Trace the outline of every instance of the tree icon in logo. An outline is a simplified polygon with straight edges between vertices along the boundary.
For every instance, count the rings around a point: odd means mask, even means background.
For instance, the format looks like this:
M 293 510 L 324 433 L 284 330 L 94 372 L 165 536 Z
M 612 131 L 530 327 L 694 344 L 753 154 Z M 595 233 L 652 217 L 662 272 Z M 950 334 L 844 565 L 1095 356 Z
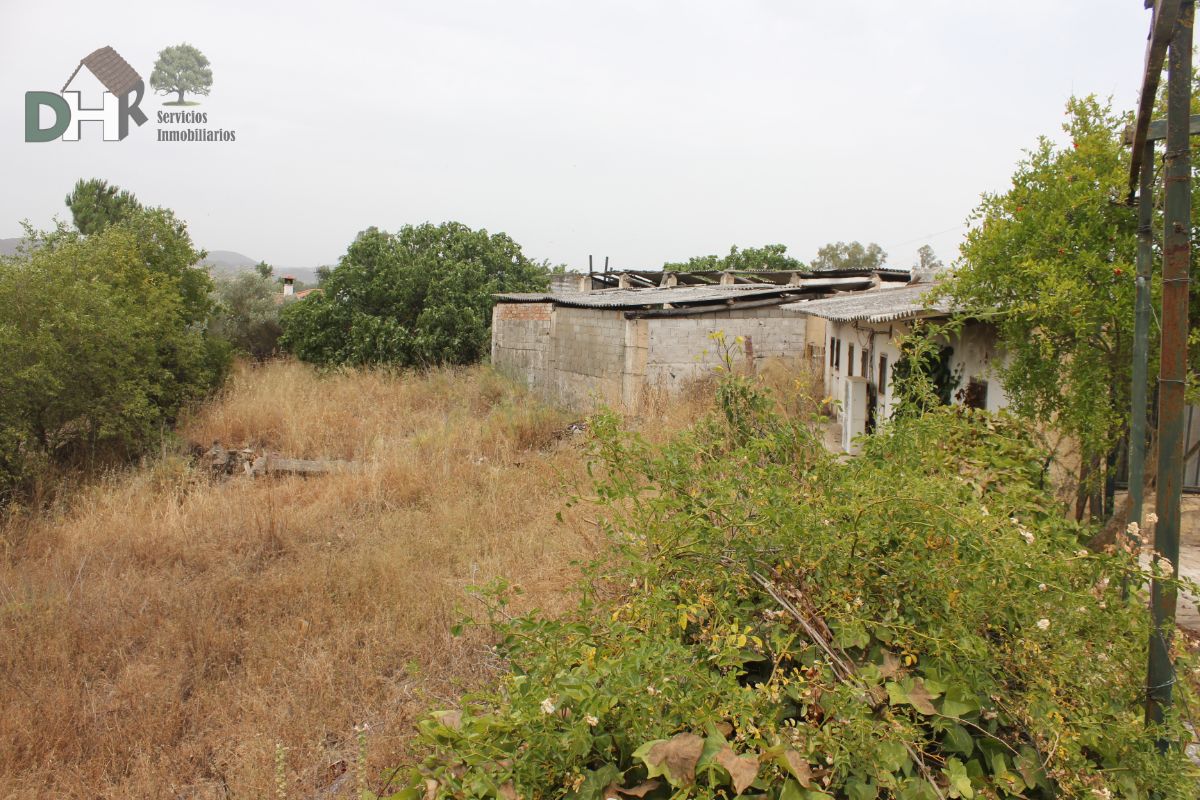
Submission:
M 164 105 L 196 105 L 196 101 L 186 102 L 184 98 L 185 93 L 208 96 L 212 82 L 212 73 L 209 60 L 195 47 L 186 43 L 165 48 L 160 52 L 150 77 L 150 85 L 157 93 L 164 94 L 177 93 L 176 101 L 165 102 Z

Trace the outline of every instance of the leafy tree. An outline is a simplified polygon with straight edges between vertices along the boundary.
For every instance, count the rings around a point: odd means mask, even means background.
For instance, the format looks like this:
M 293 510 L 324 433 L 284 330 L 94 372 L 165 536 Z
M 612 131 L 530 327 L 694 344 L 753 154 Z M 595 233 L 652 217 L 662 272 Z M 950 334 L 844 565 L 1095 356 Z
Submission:
M 1085 466 L 1098 476 L 1100 464 L 1118 443 L 1128 416 L 1134 287 L 1135 215 L 1117 202 L 1127 186 L 1129 155 L 1120 138 L 1129 116 L 1115 113 L 1109 104 L 1091 96 L 1069 100 L 1064 128 L 1071 142 L 1063 147 L 1043 136 L 1018 164 L 1008 191 L 984 195 L 962 249 L 962 265 L 945 289 L 970 314 L 995 320 L 1007 359 L 997 366 L 1015 411 L 1025 416 L 1055 425 L 1081 444 Z
M 63 228 L 43 236 L 28 232 L 42 244 L 25 257 L 0 260 L 0 349 L 5 355 L 5 369 L 0 372 L 0 498 L 8 498 L 49 466 L 90 464 L 129 457 L 151 444 L 186 405 L 199 399 L 219 382 L 227 365 L 226 348 L 195 321 L 196 310 L 183 288 L 186 267 L 194 260 L 189 241 L 149 243 L 144 239 L 146 230 L 158 230 L 164 214 L 159 213 L 111 224 L 88 236 Z
M 126 219 L 132 214 L 141 210 L 142 206 L 133 194 L 114 185 L 108 184 L 106 180 L 93 178 L 88 180 L 79 179 L 72 192 L 66 196 L 65 202 L 71 213 L 76 228 L 85 235 L 96 233 L 106 225 Z
M 273 268 L 266 261 L 260 261 L 254 268 L 257 275 L 264 279 L 271 280 L 273 273 Z
M 690 258 L 685 262 L 668 262 L 662 268 L 666 271 L 686 272 L 709 271 L 783 271 L 803 269 L 804 265 L 800 261 L 786 254 L 786 244 L 768 244 L 758 248 L 747 248 L 741 251 L 736 245 L 731 246 L 729 254 L 725 256 L 710 255 Z
M 281 304 L 277 285 L 270 279 L 270 267 L 267 265 L 266 274 L 261 270 L 220 278 L 216 285 L 212 333 L 228 341 L 238 350 L 258 360 L 266 359 L 275 353 L 282 329 L 279 320 Z
M 829 243 L 819 249 L 810 266 L 814 271 L 841 270 L 864 270 L 877 269 L 883 266 L 887 256 L 886 252 L 877 244 L 871 243 L 865 246 L 858 241 Z
M 183 106 L 185 93 L 208 96 L 212 82 L 212 73 L 209 60 L 195 47 L 186 43 L 165 48 L 160 52 L 150 77 L 150 85 L 157 93 L 166 94 L 177 93 L 177 99 L 174 104 Z
M 937 256 L 931 246 L 925 244 L 920 247 L 917 254 L 918 258 L 914 267 L 921 270 L 939 270 L 944 268 L 944 264 Z
M 542 290 L 549 280 L 545 266 L 530 261 L 507 235 L 474 230 L 458 222 L 404 226 L 397 234 L 372 227 L 360 233 L 335 268 L 322 276 L 322 292 L 286 307 L 281 315 L 284 331 L 280 343 L 303 360 L 321 364 L 385 364 L 404 365 L 463 364 L 479 360 L 488 351 L 492 296 L 495 292 Z
M 78 231 L 85 235 L 93 235 L 114 224 L 123 224 L 134 233 L 141 256 L 149 268 L 175 284 L 182 298 L 186 321 L 190 324 L 201 323 L 210 311 L 211 276 L 199 264 L 205 253 L 194 248 L 185 224 L 170 209 L 144 207 L 133 194 L 101 179 L 92 179 L 87 181 L 80 180 L 66 200 Z M 50 238 L 60 238 L 65 234 L 58 230 Z

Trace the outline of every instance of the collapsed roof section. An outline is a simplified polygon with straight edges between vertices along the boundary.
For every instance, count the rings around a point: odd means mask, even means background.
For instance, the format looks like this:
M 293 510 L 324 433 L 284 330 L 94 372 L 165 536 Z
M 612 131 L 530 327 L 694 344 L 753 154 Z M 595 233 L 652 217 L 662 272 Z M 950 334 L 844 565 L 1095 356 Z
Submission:
M 843 292 L 858 293 L 909 280 L 909 272 L 856 271 L 731 273 L 727 272 L 700 273 L 640 272 L 605 273 L 591 275 L 593 288 L 597 279 L 614 281 L 612 287 L 587 290 L 496 294 L 497 301 L 504 303 L 551 303 L 566 307 L 622 310 L 626 318 L 685 316 L 783 304 Z M 580 276 L 582 285 L 587 286 L 588 276 Z

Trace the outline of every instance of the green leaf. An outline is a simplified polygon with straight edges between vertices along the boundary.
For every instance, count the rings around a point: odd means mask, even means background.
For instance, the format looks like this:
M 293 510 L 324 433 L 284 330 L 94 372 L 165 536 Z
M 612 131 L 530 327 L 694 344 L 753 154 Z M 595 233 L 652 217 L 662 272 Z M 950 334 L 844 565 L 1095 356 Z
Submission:
M 956 758 L 949 758 L 943 773 L 948 778 L 950 797 L 955 798 L 961 797 L 970 800 L 974 797 L 974 791 L 971 780 L 963 762 Z
M 960 754 L 964 756 L 970 756 L 974 749 L 974 740 L 970 733 L 963 726 L 956 723 L 949 723 L 945 730 L 943 744 L 947 751 Z

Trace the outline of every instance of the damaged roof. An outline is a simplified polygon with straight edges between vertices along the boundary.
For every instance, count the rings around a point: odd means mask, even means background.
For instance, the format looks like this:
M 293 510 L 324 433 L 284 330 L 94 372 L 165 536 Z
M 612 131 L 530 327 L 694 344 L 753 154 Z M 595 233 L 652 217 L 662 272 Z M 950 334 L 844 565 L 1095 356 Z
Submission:
M 948 300 L 943 299 L 931 302 L 926 297 L 938 284 L 916 283 L 897 288 L 884 288 L 822 299 L 789 303 L 785 305 L 786 309 L 838 322 L 862 321 L 872 323 L 881 323 L 908 318 L 945 315 L 949 314 L 955 309 Z
M 803 286 L 784 286 L 765 284 L 737 284 L 722 286 L 685 286 L 654 288 L 606 289 L 587 292 L 539 293 L 505 293 L 496 295 L 498 300 L 512 302 L 551 302 L 564 306 L 584 308 L 609 309 L 639 308 L 668 305 L 672 306 L 713 303 L 736 303 L 741 300 L 784 297 L 790 294 L 798 296 L 803 292 Z

